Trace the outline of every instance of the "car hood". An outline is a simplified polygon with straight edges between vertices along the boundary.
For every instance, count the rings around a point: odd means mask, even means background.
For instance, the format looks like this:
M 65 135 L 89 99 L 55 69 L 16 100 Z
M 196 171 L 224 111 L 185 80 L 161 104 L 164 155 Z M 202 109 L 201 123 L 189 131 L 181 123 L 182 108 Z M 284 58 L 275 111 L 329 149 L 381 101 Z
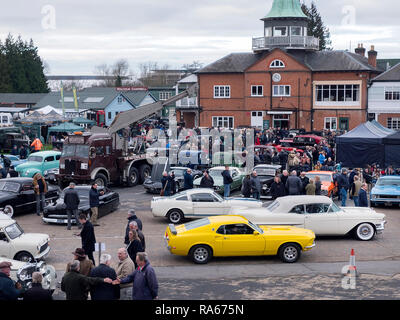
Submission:
M 45 234 L 37 233 L 25 233 L 18 237 L 12 240 L 15 245 L 19 245 L 18 244 L 26 246 L 28 244 L 32 246 L 42 245 L 46 243 L 49 239 L 49 235 Z
M 19 164 L 16 168 L 17 171 L 20 171 L 25 170 L 31 168 L 37 168 L 41 166 L 41 163 L 33 161 L 26 161 L 25 163 Z
M 277 235 L 275 236 L 282 235 L 286 236 L 289 235 L 299 235 L 308 236 L 311 238 L 315 238 L 315 234 L 312 230 L 301 228 L 300 228 L 293 226 L 289 226 L 283 225 L 281 226 L 277 225 L 275 226 L 259 226 L 265 233 L 267 235 Z
M 363 217 L 379 219 L 384 219 L 386 214 L 378 213 L 374 210 L 370 208 L 364 207 L 347 207 L 343 208 L 344 207 L 341 208 L 346 216 L 358 217 L 363 216 Z
M 400 195 L 400 186 L 389 185 L 387 186 L 376 186 L 372 188 L 371 193 L 371 194 L 388 195 Z

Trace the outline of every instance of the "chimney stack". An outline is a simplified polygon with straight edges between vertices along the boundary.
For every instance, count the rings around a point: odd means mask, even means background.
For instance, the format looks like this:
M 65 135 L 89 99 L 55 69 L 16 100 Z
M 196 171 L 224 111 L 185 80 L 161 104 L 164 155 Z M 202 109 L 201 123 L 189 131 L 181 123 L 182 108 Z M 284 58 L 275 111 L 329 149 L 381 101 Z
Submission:
M 377 67 L 377 51 L 375 51 L 375 49 L 374 45 L 371 45 L 371 49 L 372 50 L 368 51 L 368 63 L 375 68 Z
M 357 45 L 359 46 L 355 49 L 355 53 L 360 55 L 364 57 L 365 57 L 365 55 L 366 49 L 364 48 L 362 43 L 360 44 Z

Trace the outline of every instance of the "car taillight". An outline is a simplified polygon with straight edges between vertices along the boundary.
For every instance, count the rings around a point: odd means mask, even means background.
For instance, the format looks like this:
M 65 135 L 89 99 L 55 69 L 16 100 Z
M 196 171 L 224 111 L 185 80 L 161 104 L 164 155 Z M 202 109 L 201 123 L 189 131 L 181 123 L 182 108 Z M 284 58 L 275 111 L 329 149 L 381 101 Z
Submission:
M 167 231 L 164 237 L 167 241 L 169 241 L 169 237 Z

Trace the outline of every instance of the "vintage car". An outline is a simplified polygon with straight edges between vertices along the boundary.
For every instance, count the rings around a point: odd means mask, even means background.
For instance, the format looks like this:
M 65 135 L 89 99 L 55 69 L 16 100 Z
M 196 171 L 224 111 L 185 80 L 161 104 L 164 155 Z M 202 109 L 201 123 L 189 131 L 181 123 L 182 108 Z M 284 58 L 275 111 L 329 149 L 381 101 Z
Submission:
M 178 165 L 180 166 L 189 167 L 196 170 L 200 170 L 208 168 L 210 165 L 210 161 L 208 152 L 204 152 L 199 150 L 181 150 L 178 154 Z
M 277 152 L 282 152 L 280 151 L 284 150 L 289 153 L 289 152 L 293 151 L 297 153 L 298 152 L 301 156 L 304 152 L 304 150 L 302 149 L 291 146 L 291 143 L 285 142 L 283 142 L 278 145 L 279 144 L 270 144 L 276 148 Z
M 273 183 L 274 179 L 274 178 L 281 168 L 281 166 L 280 165 L 264 164 L 254 166 L 253 171 L 256 171 L 258 178 L 259 178 L 262 185 L 262 189 L 261 191 L 260 198 L 267 199 L 272 199 L 272 196 L 270 192 L 271 184 Z
M 153 178 L 152 177 L 146 178 L 145 183 L 144 181 L 143 186 L 148 193 L 160 193 L 162 185 L 161 182 L 162 175 Z M 184 185 L 184 174 L 188 168 L 186 167 L 170 167 L 169 172 L 170 173 L 173 171 L 175 175 L 175 181 L 176 181 L 174 193 L 176 193 L 183 189 Z M 198 170 L 192 170 L 192 175 L 194 179 L 198 179 L 197 178 L 202 176 L 202 172 Z
M 26 159 L 22 160 L 18 156 L 7 154 L 3 155 L 8 158 L 11 162 L 11 164 L 9 170 L 10 177 L 17 176 L 18 176 L 18 174 L 15 170 L 16 166 L 18 166 L 18 165 L 26 162 L 27 161 Z M 0 158 L 0 164 L 1 168 L 4 168 L 4 162 L 2 158 Z
M 49 241 L 49 235 L 37 233 L 25 233 L 16 221 L 3 214 L 0 216 L 0 257 L 2 257 L 21 261 L 38 260 L 45 259 L 48 255 L 50 250 Z
M 375 185 L 372 189 L 370 195 L 370 206 L 373 207 L 379 205 L 385 205 L 400 204 L 400 176 L 383 176 L 378 179 Z
M 0 179 L 0 207 L 4 213 L 11 217 L 15 214 L 36 212 L 36 197 L 33 185 L 33 178 L 22 178 L 19 177 L 15 178 Z M 54 201 L 59 198 L 59 188 L 48 184 L 48 190 L 45 196 L 46 203 Z
M 386 224 L 385 215 L 380 213 L 376 213 L 373 209 L 358 207 L 339 207 L 329 198 L 325 196 L 287 196 L 278 198 L 266 207 L 258 209 L 240 209 L 234 210 L 232 214 L 237 214 L 245 217 L 259 225 L 290 225 L 310 229 L 318 236 L 342 236 L 350 233 L 354 235 L 357 239 L 366 241 L 372 239 L 375 235 L 383 232 Z
M 196 264 L 205 264 L 213 257 L 248 256 L 257 256 L 278 255 L 283 262 L 290 263 L 296 262 L 300 257 L 302 251 L 306 251 L 312 249 L 315 245 L 315 235 L 312 231 L 295 227 L 287 226 L 258 226 L 245 218 L 240 216 L 217 216 L 205 218 L 176 226 L 171 223 L 167 228 L 164 237 L 167 243 L 168 250 L 173 254 L 183 256 L 189 256 Z
M 233 208 L 262 208 L 262 202 L 256 199 L 238 198 L 223 198 L 210 188 L 197 188 L 195 189 L 186 190 L 169 197 L 153 197 L 151 204 L 151 209 L 154 217 L 165 217 L 172 223 L 180 223 L 185 218 L 200 218 L 206 216 L 230 214 Z
M 210 169 L 209 170 L 209 175 L 213 178 L 214 182 L 214 190 L 219 193 L 223 193 L 224 191 L 223 178 L 221 174 L 225 169 L 225 167 L 220 166 L 218 167 L 214 167 Z M 229 170 L 233 181 L 231 185 L 231 192 L 237 189 L 241 189 L 242 182 L 245 176 L 245 172 L 239 168 L 233 167 L 229 167 Z M 194 180 L 194 185 L 195 189 L 200 187 L 201 177 Z
M 30 154 L 26 162 L 17 166 L 15 169 L 18 173 L 20 177 L 32 177 L 38 172 L 42 174 L 46 178 L 48 174 L 59 169 L 59 161 L 61 156 L 61 152 L 55 151 L 44 151 L 40 152 L 37 152 Z
M 30 145 L 30 141 L 28 136 L 21 132 L 21 129 L 17 127 L 4 127 L 0 128 L 0 149 L 1 149 L 6 152 L 11 151 L 15 144 L 19 148 L 23 145 L 27 147 L 28 146 Z
M 301 147 L 318 145 L 326 142 L 326 139 L 323 137 L 315 135 L 310 134 L 308 135 L 297 135 L 293 138 L 293 142 L 291 144 L 292 146 L 297 147 Z
M 51 265 L 47 264 L 43 261 L 39 261 L 24 262 L 16 260 L 0 257 L 0 262 L 9 262 L 12 264 L 11 267 L 10 277 L 13 281 L 21 283 L 24 290 L 26 290 L 32 287 L 32 276 L 33 272 L 40 272 L 43 278 L 42 281 L 42 288 L 48 290 L 49 290 L 53 293 L 56 288 L 57 282 L 57 274 L 55 268 Z
M 61 194 L 60 198 L 56 201 L 50 204 L 44 208 L 43 216 L 42 220 L 46 223 L 65 224 L 69 223 L 66 211 L 66 206 L 64 203 L 64 193 L 67 188 L 66 187 Z M 118 208 L 120 203 L 119 198 L 119 194 L 105 187 L 98 186 L 99 193 L 103 190 L 104 194 L 100 195 L 99 199 L 100 201 L 98 209 L 98 219 L 114 211 Z M 79 210 L 78 215 L 81 213 L 87 214 L 88 218 L 90 216 L 89 193 L 91 186 L 87 185 L 80 185 L 75 187 L 75 189 L 78 193 L 80 201 L 78 209 Z M 76 223 L 75 219 L 73 216 L 71 219 L 71 223 Z
M 321 183 L 321 195 L 322 195 L 330 197 L 336 197 L 338 194 L 338 188 L 334 181 L 333 176 L 336 172 L 328 171 L 310 171 L 306 173 L 306 177 L 313 180 L 315 184 L 315 178 L 317 175 L 320 179 Z

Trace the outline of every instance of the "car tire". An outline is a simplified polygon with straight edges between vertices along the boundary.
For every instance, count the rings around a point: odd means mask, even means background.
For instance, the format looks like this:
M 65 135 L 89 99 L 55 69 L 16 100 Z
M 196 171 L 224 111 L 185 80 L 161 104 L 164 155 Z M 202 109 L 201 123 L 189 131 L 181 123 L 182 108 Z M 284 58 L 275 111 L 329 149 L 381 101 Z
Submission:
M 182 211 L 178 209 L 172 209 L 168 212 L 167 217 L 170 223 L 177 224 L 181 223 L 184 217 L 184 215 Z
M 355 235 L 357 239 L 363 241 L 367 241 L 371 240 L 374 236 L 375 234 L 375 230 L 374 226 L 369 223 L 360 223 L 355 229 Z
M 18 253 L 17 253 L 14 258 L 14 259 L 19 261 L 28 262 L 30 258 L 32 262 L 34 259 L 34 258 L 29 252 L 23 251 Z
M 206 245 L 197 245 L 193 247 L 192 247 L 189 253 L 189 255 L 194 263 L 199 264 L 207 264 L 208 262 L 212 257 L 212 251 L 210 247 Z
M 134 167 L 131 167 L 129 173 L 127 181 L 128 186 L 131 187 L 132 187 L 136 186 L 139 182 L 140 177 L 139 174 L 138 169 Z
M 108 183 L 108 179 L 107 178 L 104 174 L 100 173 L 98 173 L 95 178 L 94 181 L 98 186 L 102 186 L 107 187 Z
M 15 211 L 12 205 L 8 204 L 3 208 L 4 215 L 5 214 L 11 218 L 12 218 L 15 212 Z
M 278 255 L 281 260 L 286 263 L 293 263 L 297 261 L 300 258 L 301 254 L 301 249 L 299 245 L 294 243 L 285 243 L 280 247 L 278 251 Z
M 140 183 L 142 184 L 145 180 L 145 179 L 150 177 L 151 175 L 151 167 L 147 164 L 142 164 L 139 169 L 140 177 Z

